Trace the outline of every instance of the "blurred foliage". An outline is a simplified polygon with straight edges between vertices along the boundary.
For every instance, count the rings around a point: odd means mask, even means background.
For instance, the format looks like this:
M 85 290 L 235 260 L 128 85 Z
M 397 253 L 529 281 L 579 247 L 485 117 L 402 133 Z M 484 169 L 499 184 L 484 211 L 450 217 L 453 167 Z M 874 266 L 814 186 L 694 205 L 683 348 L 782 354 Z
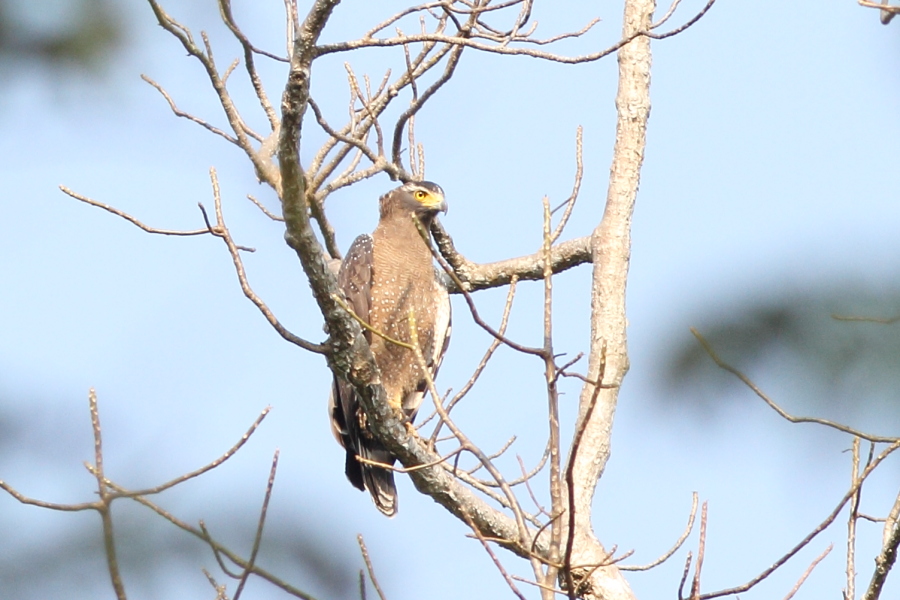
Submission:
M 747 374 L 764 390 L 789 389 L 791 399 L 801 399 L 805 409 L 820 410 L 838 419 L 874 409 L 890 411 L 894 418 L 900 415 L 900 404 L 895 399 L 900 379 L 900 291 L 873 291 L 850 281 L 815 289 L 796 290 L 773 297 L 755 300 L 732 309 L 730 313 L 716 318 L 707 318 L 695 326 L 725 362 Z M 693 336 L 679 334 L 677 344 L 666 352 L 663 386 L 682 393 L 667 396 L 673 400 L 701 407 L 737 396 L 722 391 L 744 386 L 736 378 L 718 368 Z
M 97 71 L 109 63 L 125 38 L 125 25 L 120 8 L 114 0 L 0 0 L 0 65 L 6 73 L 26 72 L 36 64 L 55 69 L 83 72 Z

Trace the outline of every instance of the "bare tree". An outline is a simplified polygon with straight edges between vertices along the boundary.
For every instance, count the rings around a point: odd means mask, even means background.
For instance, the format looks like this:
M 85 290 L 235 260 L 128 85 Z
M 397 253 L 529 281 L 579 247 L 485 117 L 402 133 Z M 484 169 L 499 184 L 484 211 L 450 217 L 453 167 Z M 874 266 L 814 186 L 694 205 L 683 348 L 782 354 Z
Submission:
M 319 343 L 291 333 L 251 286 L 241 256 L 252 249 L 235 242 L 227 225 L 216 172 L 210 171 L 213 194 L 212 215 L 201 205 L 204 226 L 192 231 L 157 229 L 114 207 L 63 187 L 67 195 L 120 216 L 149 233 L 168 235 L 212 235 L 224 241 L 243 293 L 285 341 L 326 358 L 334 374 L 350 382 L 358 393 L 373 433 L 398 460 L 417 488 L 468 526 L 485 548 L 514 595 L 525 597 L 519 584 L 526 583 L 548 600 L 559 594 L 572 598 L 616 600 L 635 597 L 622 571 L 650 569 L 673 556 L 692 532 L 699 503 L 696 498 L 684 533 L 669 552 L 647 566 L 622 566 L 623 557 L 602 544 L 592 522 L 592 497 L 607 464 L 619 389 L 628 369 L 625 296 L 631 250 L 631 221 L 640 180 L 650 108 L 651 42 L 680 34 L 704 16 L 714 3 L 670 26 L 680 16 L 678 0 L 656 21 L 654 0 L 625 0 L 620 39 L 611 46 L 580 57 L 553 52 L 554 43 L 589 34 L 598 21 L 587 22 L 581 30 L 536 38 L 532 0 L 440 0 L 412 6 L 384 19 L 353 40 L 320 43 L 338 0 L 313 0 L 303 13 L 295 0 L 286 0 L 287 55 L 265 51 L 249 39 L 235 20 L 230 0 L 218 0 L 222 19 L 243 51 L 243 57 L 222 69 L 205 32 L 198 37 L 155 0 L 148 0 L 158 22 L 203 68 L 227 119 L 226 129 L 182 110 L 162 85 L 145 76 L 177 116 L 191 120 L 243 151 L 257 176 L 280 200 L 280 212 L 251 197 L 266 216 L 284 223 L 284 234 L 308 280 L 329 336 Z M 341 257 L 326 201 L 332 193 L 377 175 L 404 182 L 423 178 L 426 151 L 415 139 L 415 119 L 433 97 L 450 85 L 464 52 L 482 52 L 577 65 L 618 56 L 617 125 L 604 214 L 590 236 L 560 241 L 580 191 L 583 168 L 579 130 L 572 194 L 556 211 L 543 199 L 543 246 L 539 252 L 488 264 L 473 263 L 457 251 L 448 232 L 436 221 L 433 226 L 434 253 L 449 291 L 462 296 L 472 319 L 494 339 L 474 373 L 455 396 L 446 397 L 428 380 L 436 414 L 429 431 L 412 428 L 387 405 L 377 366 L 362 331 L 368 325 L 349 311 L 337 287 L 333 265 Z M 496 460 L 509 446 L 491 455 L 456 424 L 450 412 L 475 384 L 501 344 L 536 359 L 544 373 L 548 432 L 543 460 L 512 475 L 502 472 Z M 148 499 L 219 466 L 237 452 L 265 417 L 265 411 L 240 440 L 216 461 L 162 485 L 130 491 L 104 476 L 99 410 L 93 392 L 90 401 L 96 452 L 90 471 L 97 480 L 99 500 L 73 506 L 30 499 L 3 481 L 0 486 L 22 502 L 60 511 L 96 510 L 101 516 L 109 571 L 117 598 L 127 597 L 116 556 L 110 505 L 117 499 L 133 499 L 208 544 L 225 575 L 236 580 L 232 591 L 208 575 L 218 597 L 239 599 L 251 574 L 265 578 L 296 598 L 310 595 L 256 564 L 279 457 L 274 455 L 251 554 L 245 559 L 215 540 L 206 527 L 187 524 Z M 900 446 L 900 439 L 873 436 L 834 423 L 812 420 L 852 435 L 856 440 L 851 484 L 833 513 L 813 532 L 756 578 L 735 588 L 703 594 L 699 590 L 707 522 L 704 504 L 690 599 L 713 598 L 747 591 L 785 563 L 851 505 L 849 538 L 853 538 L 860 488 L 870 473 Z M 583 372 L 575 370 L 582 355 L 563 364 L 553 345 L 553 275 L 582 264 L 591 264 L 590 340 Z M 318 105 L 312 94 L 313 64 L 323 57 L 385 47 L 403 48 L 404 62 L 375 83 L 346 63 L 350 108 L 346 121 L 334 125 L 332 107 Z M 531 347 L 509 338 L 505 330 L 519 280 L 543 281 L 543 345 Z M 253 129 L 228 90 L 229 77 L 242 64 L 268 128 L 263 133 Z M 566 441 L 561 434 L 558 383 L 564 377 L 578 379 L 582 385 L 573 435 Z M 900 541 L 896 525 L 899 502 L 891 511 L 877 570 L 866 598 L 877 598 Z M 480 290 L 508 286 L 504 317 L 496 327 L 480 317 L 474 295 Z M 256 66 L 261 59 L 283 64 L 286 75 L 280 104 L 273 103 Z M 530 564 L 534 577 L 528 580 L 510 574 L 495 547 L 504 548 Z M 308 149 L 309 127 L 319 128 L 326 141 L 302 165 L 300 148 Z M 795 421 L 736 370 L 706 348 L 717 364 L 738 376 L 784 417 Z M 529 484 L 546 468 L 549 503 L 537 499 Z M 868 460 L 860 463 L 859 438 L 873 443 Z M 365 545 L 359 540 L 369 575 L 382 598 Z M 681 585 L 685 584 L 692 560 L 689 553 Z M 853 571 L 853 546 L 848 552 L 848 573 Z M 797 588 L 820 560 L 820 556 L 805 572 Z M 409 349 L 425 362 L 415 342 Z M 850 579 L 847 595 L 855 596 Z

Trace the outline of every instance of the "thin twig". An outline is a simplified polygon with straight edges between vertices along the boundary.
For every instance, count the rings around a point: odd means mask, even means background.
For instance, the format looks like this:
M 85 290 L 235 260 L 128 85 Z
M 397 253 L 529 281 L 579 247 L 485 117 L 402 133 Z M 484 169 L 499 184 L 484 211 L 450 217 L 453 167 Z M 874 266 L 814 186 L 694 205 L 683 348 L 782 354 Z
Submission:
M 416 146 L 415 137 L 415 115 L 409 116 L 407 130 L 408 134 L 409 156 L 409 165 L 411 174 L 417 179 L 424 180 L 424 174 L 419 171 L 417 163 L 415 159 L 415 150 Z M 417 81 L 414 75 L 414 69 L 410 58 L 409 45 L 403 45 L 404 56 L 407 70 L 407 75 L 410 80 L 410 85 L 411 95 L 410 106 L 414 106 L 418 101 L 419 97 Z M 398 27 L 397 31 L 402 36 L 402 31 Z
M 217 206 L 217 216 L 219 216 L 218 222 L 222 224 L 220 225 L 213 226 L 210 221 L 205 207 L 202 202 L 198 202 L 198 207 L 205 224 L 209 233 L 216 237 L 223 237 L 222 235 L 224 226 L 224 222 L 221 218 L 220 212 L 221 212 L 221 208 Z M 255 252 L 255 248 L 235 244 L 234 246 L 236 250 L 241 251 Z
M 576 172 L 572 191 L 570 196 L 564 204 L 565 210 L 559 222 L 553 232 L 549 237 L 549 244 L 551 247 L 561 235 L 570 217 L 579 193 L 583 174 L 582 148 L 583 128 L 579 126 L 576 133 Z M 549 253 L 549 250 L 544 251 Z
M 656 34 L 649 30 L 636 31 L 603 50 L 589 54 L 577 56 L 567 56 L 536 50 L 532 48 L 517 46 L 510 46 L 506 43 L 494 44 L 487 44 L 463 35 L 463 31 L 459 31 L 456 36 L 433 33 L 424 33 L 412 35 L 401 35 L 390 38 L 374 38 L 369 36 L 356 40 L 323 45 L 316 48 L 317 56 L 337 52 L 345 52 L 363 48 L 399 46 L 419 42 L 428 42 L 472 48 L 483 52 L 510 55 L 528 56 L 539 59 L 567 64 L 578 64 L 597 61 L 617 51 L 638 37 L 645 36 L 653 39 L 662 40 L 679 34 L 695 24 L 709 11 L 716 0 L 709 0 L 706 6 L 682 26 L 662 34 Z M 576 37 L 590 30 L 597 21 L 593 20 L 586 26 L 577 32 L 564 34 L 545 40 L 525 39 L 517 36 L 513 41 L 520 42 L 527 42 L 538 45 L 546 44 L 570 37 Z
M 450 453 L 440 458 L 430 462 L 410 467 L 398 467 L 384 463 L 368 459 L 357 455 L 356 460 L 361 463 L 400 473 L 410 473 L 419 470 L 435 466 L 445 462 L 450 458 L 456 456 L 466 449 L 462 447 L 460 447 Z
M 284 222 L 284 218 L 275 214 L 270 211 L 258 200 L 252 195 L 248 194 L 247 197 L 252 202 L 268 217 L 273 221 Z
M 695 563 L 695 571 L 692 583 L 690 600 L 699 600 L 700 595 L 700 579 L 705 550 L 707 519 L 707 502 L 705 501 L 702 506 L 701 513 L 700 532 L 699 537 L 697 559 Z
M 549 517 L 548 521 L 541 526 L 535 533 L 533 537 L 531 546 L 530 550 L 532 554 L 536 553 L 536 546 L 538 539 L 542 532 L 553 525 L 565 512 L 561 512 L 557 514 Z
M 260 512 L 257 528 L 251 552 L 232 600 L 238 600 L 251 573 L 259 551 L 268 508 L 271 497 L 278 462 L 279 452 L 277 449 L 274 454 L 262 506 Z
M 235 58 L 226 70 L 222 76 L 223 83 L 226 83 L 230 76 L 240 63 L 240 59 Z
M 211 586 L 213 587 L 216 592 L 216 600 L 228 600 L 227 593 L 227 589 L 224 584 L 220 585 L 210 573 L 204 568 L 201 570 L 206 577 Z
M 473 319 L 476 324 L 495 338 L 511 348 L 520 352 L 544 358 L 546 351 L 542 348 L 524 346 L 513 341 L 501 334 L 481 318 L 471 295 L 450 265 L 431 243 L 431 238 L 417 218 L 413 217 L 421 235 L 428 245 L 434 257 L 446 274 L 450 277 L 464 297 Z
M 678 600 L 684 600 L 683 591 L 689 572 L 692 561 L 692 552 L 688 551 L 686 557 L 682 575 L 680 581 L 678 589 Z
M 779 406 L 764 393 L 742 372 L 725 362 L 718 356 L 709 343 L 695 328 L 690 328 L 691 333 L 697 338 L 701 345 L 718 367 L 736 376 L 760 398 L 783 418 L 793 423 L 813 423 L 829 427 L 871 442 L 892 444 L 898 442 L 900 438 L 873 435 L 862 432 L 848 426 L 825 419 L 814 417 L 799 417 L 791 415 Z
M 525 600 L 524 596 L 515 585 L 512 579 L 492 549 L 483 535 L 475 525 L 471 518 L 467 513 L 462 513 L 466 521 L 470 528 L 486 551 L 511 590 L 520 600 Z
M 277 127 L 279 123 L 277 115 L 270 102 L 255 67 L 254 53 L 259 54 L 280 62 L 289 62 L 288 59 L 257 49 L 249 40 L 237 25 L 232 14 L 231 0 L 219 0 L 219 6 L 222 19 L 226 25 L 242 46 L 244 50 L 244 61 L 249 78 L 262 108 L 266 114 L 273 132 Z
M 118 498 L 127 497 L 146 506 L 176 526 L 192 534 L 209 544 L 214 550 L 217 559 L 225 572 L 229 573 L 219 556 L 219 552 L 236 564 L 271 582 L 278 587 L 295 596 L 307 600 L 315 600 L 313 597 L 290 585 L 266 571 L 245 561 L 219 543 L 211 539 L 201 521 L 201 529 L 195 528 L 181 521 L 142 496 L 137 496 L 105 477 L 101 429 L 96 393 L 92 388 L 89 395 L 89 400 L 94 441 L 94 464 L 86 464 L 88 471 L 96 478 L 100 499 L 95 502 L 76 504 L 59 504 L 33 499 L 25 496 L 4 482 L 0 481 L 0 487 L 21 503 L 47 509 L 71 512 L 86 510 L 96 510 L 101 515 L 108 566 L 116 595 L 119 600 L 125 600 L 125 592 L 118 566 L 115 552 L 114 535 L 110 510 L 112 502 Z M 176 481 L 184 481 L 189 477 L 181 477 Z
M 680 3 L 680 0 L 673 0 L 669 8 L 662 18 L 651 25 L 649 29 L 655 29 L 659 27 L 669 20 L 674 13 Z
M 248 562 L 220 543 L 214 540 L 202 530 L 186 523 L 160 507 L 145 497 L 138 496 L 131 499 L 148 508 L 182 530 L 191 534 L 210 545 L 217 552 L 226 557 L 236 565 L 242 568 L 248 568 Z M 304 600 L 316 600 L 313 596 L 288 583 L 270 572 L 254 564 L 251 569 L 253 574 L 266 580 L 291 595 Z M 128 490 L 110 482 L 110 487 L 126 495 Z
M 286 340 L 306 350 L 320 354 L 328 353 L 327 345 L 315 344 L 297 336 L 285 328 L 261 298 L 259 298 L 250 286 L 246 276 L 239 250 L 224 222 L 218 178 L 214 168 L 210 168 L 210 177 L 213 190 L 217 222 L 215 227 L 210 226 L 209 231 L 224 241 L 231 255 L 235 270 L 243 293 L 259 310 L 274 329 Z M 205 216 L 205 211 L 201 203 L 200 207 Z
M 543 306 L 543 347 L 544 373 L 548 407 L 548 444 L 550 452 L 549 462 L 551 513 L 555 515 L 561 515 L 565 512 L 562 488 L 562 474 L 560 440 L 559 398 L 557 385 L 558 379 L 553 347 L 552 326 L 552 294 L 553 286 L 550 250 L 553 241 L 551 230 L 551 213 L 548 199 L 545 195 L 542 199 L 543 216 L 542 225 L 542 237 L 544 297 Z M 551 524 L 549 561 L 559 562 L 560 548 L 563 532 L 562 522 L 554 519 Z M 557 570 L 551 566 L 546 569 L 544 582 L 549 585 L 557 580 Z M 575 600 L 575 592 L 570 572 L 566 577 L 568 591 L 571 600 Z M 568 573 L 572 564 L 564 562 L 564 567 Z M 570 557 L 572 553 L 566 548 L 566 555 Z M 570 502 L 569 511 L 573 513 Z
M 360 326 L 390 343 L 413 351 L 413 345 L 393 338 L 373 327 L 354 312 L 352 308 L 338 295 L 334 294 L 331 298 L 354 319 Z
M 663 34 L 648 33 L 647 37 L 657 40 L 662 40 L 679 34 L 686 30 L 698 22 L 712 7 L 716 0 L 708 0 L 707 4 L 691 19 L 681 26 Z
M 860 502 L 861 488 L 858 489 L 851 499 L 847 525 L 847 546 L 846 567 L 847 585 L 844 596 L 846 600 L 856 600 L 855 581 L 856 576 L 855 563 L 856 529 Z M 855 486 L 859 471 L 860 458 L 859 449 L 860 441 L 859 437 L 854 437 L 852 445 L 851 474 L 851 486 Z
M 135 491 L 131 491 L 126 494 L 116 493 L 111 494 L 114 498 L 121 497 L 126 497 L 145 496 L 157 494 L 203 474 L 216 468 L 235 455 L 238 450 L 246 443 L 269 413 L 272 407 L 266 407 L 237 442 L 221 456 L 204 466 L 188 473 L 175 478 L 167 482 L 154 487 Z
M 494 460 L 498 458 L 504 454 L 512 445 L 516 440 L 517 438 L 514 434 L 510 439 L 505 442 L 498 451 L 487 456 L 490 460 Z M 479 465 L 469 471 L 468 470 L 469 474 L 473 474 L 482 468 L 483 468 L 483 465 Z
M 2 489 L 15 499 L 22 504 L 34 506 L 42 508 L 64 512 L 77 512 L 85 510 L 99 510 L 101 506 L 101 502 L 89 502 L 73 504 L 54 503 L 36 499 L 26 496 L 4 481 L 0 480 L 0 489 Z
M 468 380 L 454 397 L 450 401 L 446 407 L 448 415 L 457 404 L 461 400 L 466 396 L 473 387 L 479 378 L 501 343 L 499 339 L 493 338 L 490 345 L 481 360 Z M 506 300 L 503 311 L 498 331 L 501 335 L 505 335 L 518 282 L 518 278 L 514 276 L 510 282 Z M 436 442 L 443 423 L 439 420 L 430 438 L 430 442 L 432 445 Z
M 900 6 L 891 6 L 888 4 L 889 0 L 881 0 L 880 4 L 869 0 L 857 0 L 860 6 L 880 9 L 880 17 L 881 23 L 885 25 L 889 24 L 894 17 L 898 14 L 900 14 Z
M 578 592 L 580 593 L 583 588 L 582 583 L 588 580 L 598 569 L 616 564 L 630 557 L 634 554 L 634 549 L 630 550 L 618 557 L 613 557 L 618 548 L 615 544 L 612 548 L 599 563 L 588 565 L 573 565 L 572 571 L 588 569 L 580 579 Z
M 882 523 L 886 522 L 886 518 L 872 516 L 861 512 L 857 514 L 859 518 L 873 523 Z
M 832 524 L 846 505 L 866 479 L 881 462 L 900 447 L 900 440 L 891 445 L 879 454 L 860 474 L 856 484 L 848 490 L 832 512 L 814 529 L 790 550 L 758 575 L 746 583 L 739 586 L 701 595 L 699 600 L 704 600 L 746 592 L 765 579 L 795 555 L 819 534 Z
M 221 137 L 233 144 L 241 146 L 238 140 L 223 130 L 192 114 L 178 108 L 175 102 L 163 87 L 147 75 L 142 74 L 141 78 L 157 90 L 161 94 L 168 104 L 172 112 L 178 117 L 187 119 L 201 126 L 212 133 Z
M 783 600 L 790 600 L 797 592 L 818 564 L 830 553 L 833 548 L 833 544 L 831 544 L 816 558 L 815 558 L 796 583 L 790 592 L 785 596 Z
M 645 565 L 620 565 L 619 569 L 628 571 L 644 571 L 649 570 L 663 563 L 671 557 L 684 543 L 692 531 L 698 506 L 698 496 L 697 492 L 693 492 L 692 499 L 692 506 L 687 525 L 682 534 L 670 550 L 654 561 Z
M 590 421 L 597 402 L 605 374 L 606 366 L 606 355 L 607 345 L 604 340 L 600 350 L 599 372 L 597 381 L 593 383 L 594 389 L 584 415 L 579 421 L 573 439 L 566 467 L 565 478 L 567 489 L 568 515 L 567 539 L 565 549 L 564 566 L 564 572 L 570 596 L 574 593 L 575 584 L 572 569 L 571 559 L 574 549 L 575 527 L 575 483 L 574 474 L 576 457 L 587 425 Z
M 505 495 L 496 492 L 488 486 L 484 485 L 482 481 L 477 479 L 458 469 L 457 465 L 450 465 L 445 462 L 439 465 L 452 476 L 459 479 L 463 482 L 480 492 L 495 502 L 500 506 L 511 510 L 511 506 Z M 523 518 L 536 527 L 541 527 L 542 523 L 537 517 L 523 510 L 522 512 Z M 492 538 L 485 538 L 490 541 Z M 496 488 L 501 487 L 497 484 Z M 526 556 L 530 556 L 526 552 Z
M 378 595 L 380 600 L 386 600 L 386 597 L 376 577 L 373 565 L 371 561 L 370 556 L 362 535 L 358 534 L 357 539 L 370 579 Z
M 96 391 L 92 388 L 89 392 L 89 406 L 94 440 L 95 462 L 92 471 L 97 481 L 98 493 L 100 500 L 98 509 L 101 519 L 105 552 L 108 570 L 113 588 L 118 600 L 126 600 L 126 594 L 118 563 L 113 523 L 110 508 L 113 498 L 110 497 L 109 490 L 105 483 L 103 460 L 102 435 Z
M 103 209 L 128 221 L 146 232 L 154 234 L 178 236 L 192 236 L 209 234 L 211 232 L 207 228 L 187 231 L 160 229 L 146 225 L 134 217 L 114 207 L 100 202 L 75 192 L 65 186 L 59 186 L 59 189 L 64 193 L 75 199 L 90 205 Z
M 433 378 L 428 368 L 419 343 L 416 322 L 414 313 L 410 311 L 408 317 L 411 346 L 420 369 L 426 380 L 427 387 L 434 400 L 434 404 L 441 418 L 453 434 L 459 441 L 461 447 L 473 454 L 485 467 L 498 484 L 514 514 L 520 538 L 519 543 L 524 547 L 528 534 L 528 530 L 523 512 L 514 493 L 499 471 L 479 447 L 472 443 L 470 439 L 456 426 L 444 409 L 440 401 L 440 396 L 436 390 Z
M 548 516 L 550 515 L 537 499 L 530 485 L 530 479 L 539 472 L 536 470 L 531 474 L 527 473 L 522 457 L 518 455 L 516 456 L 522 472 L 522 480 L 531 499 L 540 514 L 545 514 Z M 549 457 L 549 448 L 548 446 L 545 456 Z
M 863 322 L 889 325 L 900 322 L 900 315 L 888 318 L 867 317 L 863 316 L 845 315 L 832 314 L 831 318 L 838 321 L 859 322 Z
M 198 524 L 200 529 L 204 536 L 203 539 L 210 547 L 220 569 L 229 577 L 238 580 L 242 577 L 242 573 L 232 572 L 228 566 L 225 563 L 221 553 L 217 545 L 213 543 L 213 539 L 207 528 L 203 519 L 200 519 Z
M 281 174 L 274 164 L 256 150 L 248 135 L 261 140 L 244 121 L 233 101 L 219 73 L 214 60 L 211 46 L 205 33 L 200 33 L 204 43 L 204 49 L 197 45 L 188 28 L 174 20 L 162 7 L 157 0 L 148 0 L 160 26 L 177 38 L 189 55 L 193 56 L 201 63 L 225 113 L 229 124 L 233 131 L 237 145 L 242 149 L 253 165 L 258 177 L 267 183 L 281 196 Z
M 560 595 L 567 596 L 567 592 L 540 582 L 535 581 L 531 581 L 522 577 L 515 575 L 510 576 L 514 580 L 534 586 L 535 586 L 542 590 L 552 592 Z
M 464 46 L 453 44 L 448 44 L 449 56 L 442 75 L 423 92 L 421 97 L 413 98 L 409 107 L 399 116 L 395 125 L 392 143 L 392 162 L 397 165 L 403 165 L 400 156 L 402 134 L 405 126 L 425 104 L 452 76 L 459 62 Z M 476 18 L 472 15 L 462 29 L 458 30 L 456 39 L 462 39 L 467 38 Z M 413 73 L 409 73 L 410 85 L 415 79 Z M 413 171 L 413 163 L 409 167 Z M 401 38 L 408 37 L 401 34 Z

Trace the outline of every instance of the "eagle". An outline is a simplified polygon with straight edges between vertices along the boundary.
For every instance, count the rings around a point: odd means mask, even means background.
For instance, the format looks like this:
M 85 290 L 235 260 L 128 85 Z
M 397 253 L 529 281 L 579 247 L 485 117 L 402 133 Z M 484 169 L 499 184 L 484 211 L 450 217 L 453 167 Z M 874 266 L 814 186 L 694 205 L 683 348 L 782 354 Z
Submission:
M 340 266 L 338 284 L 350 308 L 373 329 L 394 340 L 411 345 L 409 314 L 414 316 L 418 341 L 430 375 L 436 375 L 450 338 L 451 312 L 448 292 L 435 270 L 430 247 L 420 232 L 416 219 L 426 233 L 438 212 L 446 212 L 447 206 L 441 186 L 427 181 L 407 182 L 385 194 L 379 199 L 380 217 L 372 236 L 364 234 L 356 238 Z M 335 375 L 329 402 L 329 409 L 333 434 L 346 451 L 345 473 L 351 484 L 360 490 L 368 490 L 377 509 L 389 517 L 396 515 L 398 503 L 393 471 L 360 461 L 358 457 L 392 467 L 396 459 L 371 433 L 357 393 L 349 382 Z M 427 380 L 413 351 L 365 329 L 364 333 L 379 371 L 388 404 L 411 424 L 427 390 Z

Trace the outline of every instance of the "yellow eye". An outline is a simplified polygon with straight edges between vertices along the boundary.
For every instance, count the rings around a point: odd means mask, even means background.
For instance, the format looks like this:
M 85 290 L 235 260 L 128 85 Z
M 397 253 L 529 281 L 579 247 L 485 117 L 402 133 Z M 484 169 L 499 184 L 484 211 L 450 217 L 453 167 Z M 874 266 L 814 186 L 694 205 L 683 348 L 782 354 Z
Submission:
M 425 191 L 419 190 L 415 192 L 415 198 L 420 201 L 425 199 L 428 195 Z

